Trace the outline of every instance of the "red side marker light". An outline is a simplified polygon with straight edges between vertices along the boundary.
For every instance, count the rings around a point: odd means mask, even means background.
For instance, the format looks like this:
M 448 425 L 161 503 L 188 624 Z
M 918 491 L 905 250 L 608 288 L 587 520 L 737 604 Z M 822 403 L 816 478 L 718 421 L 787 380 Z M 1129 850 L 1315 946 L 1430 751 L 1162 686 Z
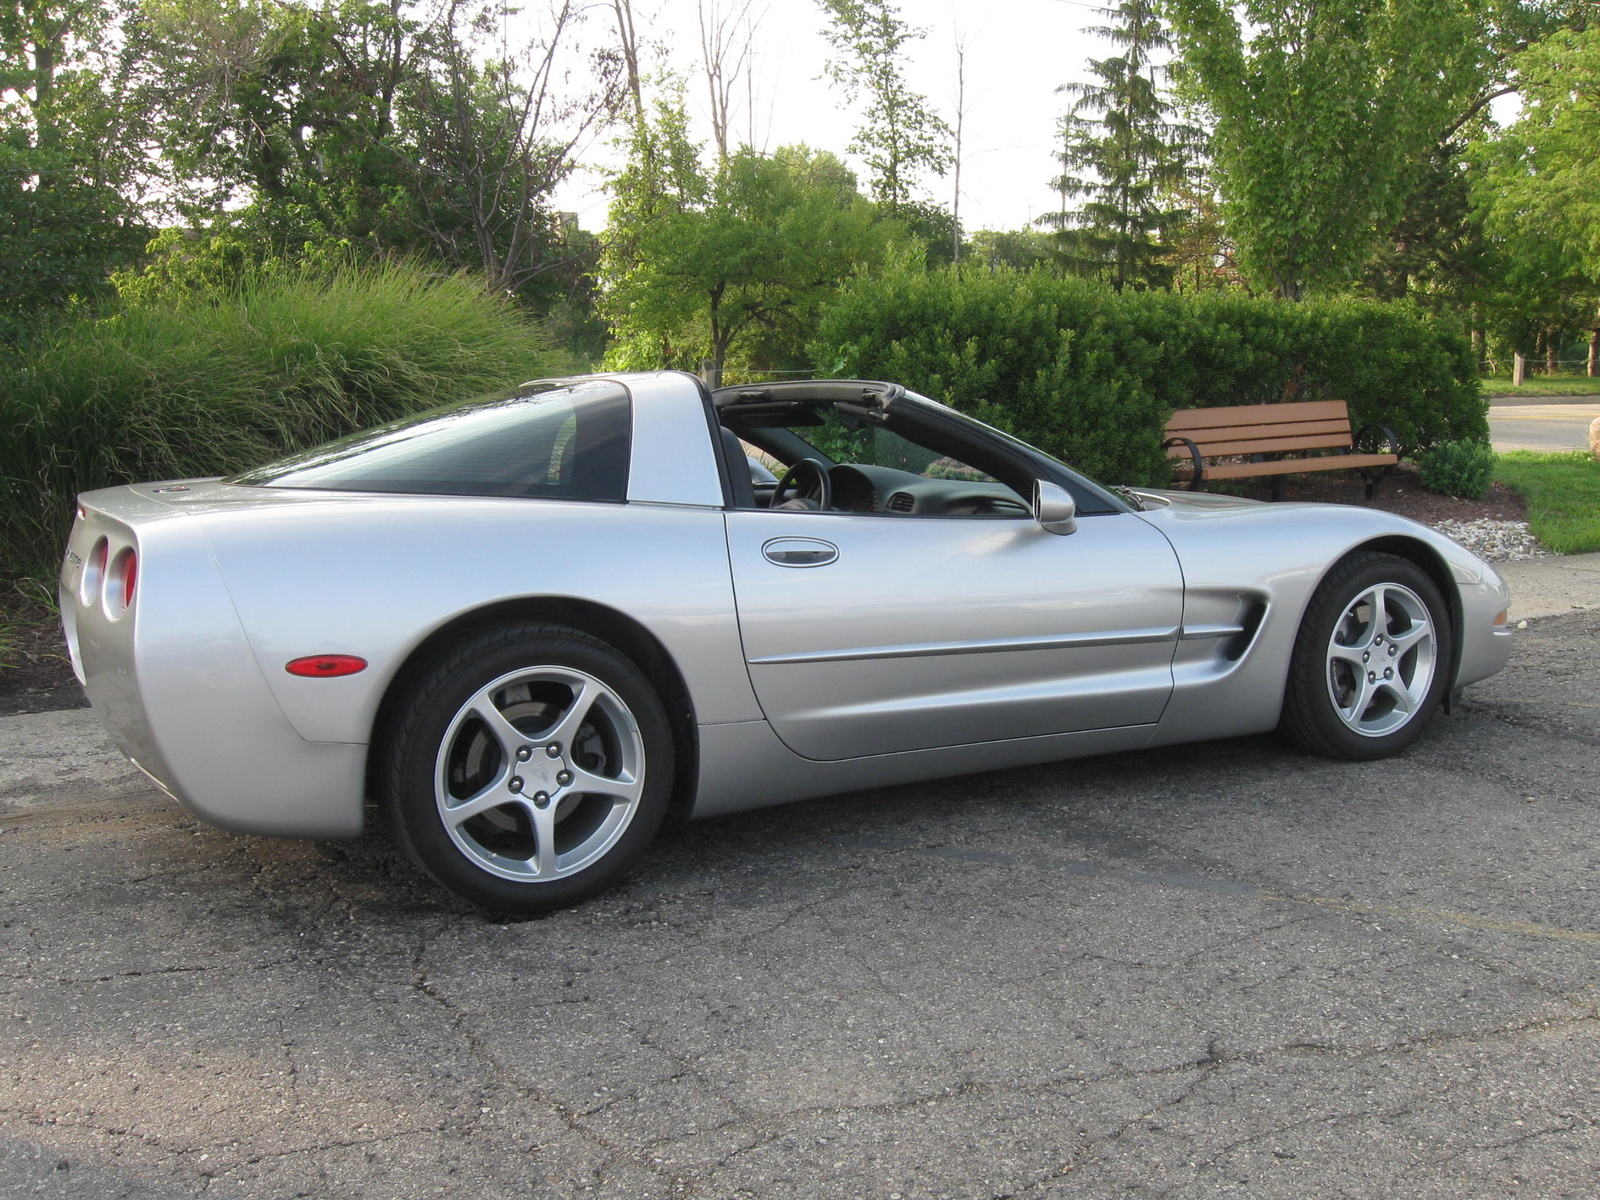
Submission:
M 292 675 L 310 678 L 332 678 L 352 675 L 365 669 L 368 665 L 366 660 L 357 656 L 337 654 L 307 656 L 296 659 L 286 664 L 286 671 Z

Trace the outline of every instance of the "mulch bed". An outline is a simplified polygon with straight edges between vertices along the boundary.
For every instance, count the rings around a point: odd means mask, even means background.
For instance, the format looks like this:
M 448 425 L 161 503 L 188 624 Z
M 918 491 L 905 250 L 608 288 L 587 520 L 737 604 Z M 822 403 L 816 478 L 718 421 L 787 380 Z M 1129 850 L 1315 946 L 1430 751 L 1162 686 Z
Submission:
M 1431 524 L 1446 519 L 1462 521 L 1484 518 L 1518 521 L 1526 520 L 1526 506 L 1517 494 L 1497 483 L 1483 502 L 1440 496 L 1422 489 L 1413 471 L 1402 467 L 1383 482 L 1373 502 L 1365 501 L 1360 476 L 1329 472 L 1287 477 L 1284 500 L 1369 506 Z M 25 603 L 12 605 L 7 615 L 13 623 L 14 643 L 4 666 L 0 666 L 0 716 L 86 706 L 86 701 L 72 671 L 59 623 L 51 614 Z M 1271 499 L 1270 483 L 1229 489 L 1259 499 Z
M 1466 521 L 1484 518 L 1511 521 L 1526 521 L 1526 504 L 1520 495 L 1501 484 L 1493 484 L 1487 497 L 1480 501 L 1444 496 L 1426 490 L 1419 482 L 1414 469 L 1408 464 L 1396 468 L 1379 486 L 1376 497 L 1370 502 L 1364 498 L 1364 485 L 1358 474 L 1333 471 L 1286 477 L 1284 496 L 1285 501 L 1332 503 L 1371 507 L 1404 516 L 1429 525 L 1445 520 Z M 1248 486 L 1235 489 L 1239 494 L 1263 500 L 1271 500 L 1271 481 L 1251 481 Z
M 13 641 L 0 672 L 0 716 L 87 706 L 87 701 L 73 673 L 59 622 L 48 613 L 12 611 L 8 616 L 19 623 L 12 626 Z

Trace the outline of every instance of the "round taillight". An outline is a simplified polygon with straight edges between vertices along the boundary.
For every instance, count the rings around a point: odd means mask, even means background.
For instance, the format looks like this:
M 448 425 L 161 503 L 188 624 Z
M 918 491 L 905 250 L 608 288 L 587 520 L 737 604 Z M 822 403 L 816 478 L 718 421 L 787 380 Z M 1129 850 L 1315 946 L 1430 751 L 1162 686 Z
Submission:
M 106 572 L 103 594 L 106 611 L 111 617 L 117 617 L 127 612 L 132 603 L 136 588 L 138 569 L 137 553 L 133 547 L 128 546 L 119 551 L 112 560 Z
M 352 675 L 366 669 L 368 662 L 358 656 L 338 654 L 324 654 L 298 658 L 287 663 L 285 669 L 292 675 L 309 678 L 334 678 Z

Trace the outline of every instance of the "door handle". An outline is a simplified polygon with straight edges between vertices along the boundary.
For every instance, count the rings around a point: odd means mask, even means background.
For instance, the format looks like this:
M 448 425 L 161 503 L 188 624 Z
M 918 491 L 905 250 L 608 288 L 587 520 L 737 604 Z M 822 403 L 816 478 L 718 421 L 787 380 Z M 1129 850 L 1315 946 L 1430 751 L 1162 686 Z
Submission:
M 762 547 L 763 556 L 773 564 L 786 567 L 816 567 L 834 562 L 839 556 L 838 546 L 824 540 L 800 537 L 782 537 L 768 540 Z

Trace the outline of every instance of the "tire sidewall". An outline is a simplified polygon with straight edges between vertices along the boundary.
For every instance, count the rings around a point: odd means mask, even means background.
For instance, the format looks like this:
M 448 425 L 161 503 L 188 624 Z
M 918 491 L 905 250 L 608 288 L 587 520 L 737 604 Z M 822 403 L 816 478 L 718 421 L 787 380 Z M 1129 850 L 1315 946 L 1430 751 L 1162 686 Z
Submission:
M 1444 698 L 1453 669 L 1453 629 L 1449 607 L 1435 582 L 1413 562 L 1393 555 L 1369 552 L 1346 559 L 1319 585 L 1298 634 L 1285 702 L 1285 729 L 1293 740 L 1314 751 L 1349 759 L 1370 760 L 1397 754 L 1420 736 Z M 1410 720 L 1399 729 L 1381 736 L 1364 736 L 1349 728 L 1337 712 L 1329 692 L 1327 654 L 1334 633 L 1350 604 L 1364 591 L 1379 583 L 1397 583 L 1414 592 L 1426 607 L 1434 627 L 1435 669 L 1427 694 Z
M 401 845 L 433 879 L 467 900 L 494 911 L 529 914 L 570 906 L 610 886 L 640 857 L 658 831 L 668 810 L 674 782 L 674 744 L 666 713 L 653 687 L 630 661 L 604 643 L 573 630 L 508 627 L 482 634 L 459 646 L 420 678 L 401 712 L 387 749 L 383 802 Z M 476 691 L 496 679 L 514 672 L 545 666 L 571 667 L 600 679 L 625 703 L 637 726 L 643 747 L 644 789 L 627 828 L 598 861 L 571 875 L 546 882 L 508 880 L 479 867 L 451 838 L 438 811 L 435 784 L 438 752 L 456 714 Z

